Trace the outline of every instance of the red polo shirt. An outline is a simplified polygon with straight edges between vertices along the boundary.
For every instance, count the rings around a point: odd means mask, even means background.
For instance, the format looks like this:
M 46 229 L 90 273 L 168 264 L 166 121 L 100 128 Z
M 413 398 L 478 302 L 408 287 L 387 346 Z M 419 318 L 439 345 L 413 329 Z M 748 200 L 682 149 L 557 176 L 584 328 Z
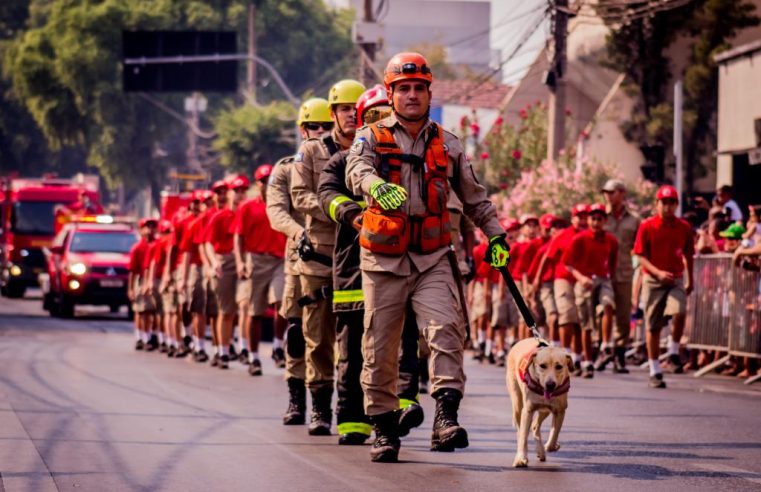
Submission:
M 554 237 L 550 242 L 547 254 L 549 259 L 553 260 L 553 278 L 566 280 L 575 284 L 575 279 L 565 267 L 561 260 L 564 253 L 569 248 L 574 236 L 580 231 L 571 226 L 563 230 Z
M 550 247 L 551 241 L 547 240 L 537 251 L 532 261 L 528 271 L 528 276 L 530 281 L 533 282 L 537 274 L 542 257 L 546 254 Z M 542 283 L 554 280 L 554 260 L 548 257 L 546 260 L 540 281 Z
M 179 246 L 179 252 L 184 253 L 189 255 L 189 261 L 191 265 L 202 265 L 202 262 L 197 244 L 194 239 L 197 235 L 199 230 L 202 226 L 202 218 L 199 214 L 198 218 L 191 216 L 190 220 L 185 219 L 185 225 Z
M 656 215 L 643 221 L 638 230 L 634 246 L 634 254 L 645 257 L 657 268 L 671 273 L 676 277 L 682 277 L 684 266 L 682 259 L 686 255 L 694 256 L 694 247 L 693 232 L 689 224 L 684 220 L 677 218 L 667 221 Z M 651 274 L 647 270 L 643 269 L 646 274 Z
M 141 275 L 143 270 L 144 258 L 150 245 L 145 238 L 142 238 L 133 245 L 130 251 L 130 258 L 128 268 L 130 273 Z
M 564 254 L 562 260 L 566 265 L 571 267 L 588 277 L 613 278 L 616 268 L 618 252 L 618 241 L 612 234 L 605 231 L 595 233 L 591 229 L 587 229 L 574 236 L 569 247 Z
M 210 243 L 217 254 L 228 254 L 232 252 L 234 247 L 233 242 L 234 235 L 232 227 L 235 219 L 235 212 L 227 208 L 218 211 L 210 218 L 205 230 L 204 241 Z
M 243 237 L 243 247 L 246 252 L 269 255 L 280 258 L 284 258 L 286 239 L 285 235 L 272 229 L 267 215 L 265 202 L 258 196 L 243 203 L 237 211 L 233 226 L 234 233 Z
M 154 271 L 154 278 L 161 278 L 165 267 L 168 254 L 168 250 L 171 245 L 172 239 L 171 234 L 162 237 L 156 241 L 154 246 L 152 249 L 152 260 L 155 264 Z M 172 266 L 176 268 L 176 265 Z
M 532 263 L 537 254 L 538 251 L 545 243 L 549 242 L 549 238 L 538 237 L 528 242 L 519 260 L 517 267 L 521 274 L 528 274 Z M 528 280 L 532 280 L 530 276 Z
M 519 242 L 515 242 L 510 245 L 510 262 L 508 268 L 514 280 L 518 281 L 522 281 L 522 271 L 520 268 L 520 264 L 525 251 L 530 242 L 521 241 Z

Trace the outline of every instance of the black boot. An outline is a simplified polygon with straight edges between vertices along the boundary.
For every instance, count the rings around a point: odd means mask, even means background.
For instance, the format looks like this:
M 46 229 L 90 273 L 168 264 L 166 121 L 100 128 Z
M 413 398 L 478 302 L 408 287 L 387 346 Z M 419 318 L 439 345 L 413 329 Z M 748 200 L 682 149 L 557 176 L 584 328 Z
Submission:
M 288 407 L 283 417 L 283 425 L 303 425 L 305 422 L 306 396 L 305 382 L 301 379 L 293 378 L 289 378 L 287 381 L 289 392 L 289 402 Z
M 331 402 L 333 389 L 329 386 L 311 390 L 312 400 L 312 409 L 308 433 L 313 436 L 327 436 L 331 434 L 330 428 L 332 419 Z
M 614 372 L 620 374 L 628 374 L 629 371 L 626 367 L 626 347 L 616 347 L 614 352 L 615 356 L 614 361 Z
M 436 392 L 433 396 L 436 400 L 436 411 L 434 419 L 431 447 L 431 451 L 451 452 L 458 448 L 464 448 L 468 447 L 468 439 L 467 432 L 464 428 L 460 426 L 457 420 L 457 414 L 462 394 L 458 391 L 450 388 L 446 388 Z
M 371 461 L 376 462 L 392 463 L 398 461 L 398 455 L 400 447 L 400 442 L 398 434 L 398 412 L 394 411 L 370 417 L 375 433 L 375 438 L 371 450 Z
M 399 416 L 398 435 L 401 437 L 408 435 L 411 429 L 418 427 L 424 422 L 424 414 L 422 406 L 419 403 L 415 402 L 402 409 Z

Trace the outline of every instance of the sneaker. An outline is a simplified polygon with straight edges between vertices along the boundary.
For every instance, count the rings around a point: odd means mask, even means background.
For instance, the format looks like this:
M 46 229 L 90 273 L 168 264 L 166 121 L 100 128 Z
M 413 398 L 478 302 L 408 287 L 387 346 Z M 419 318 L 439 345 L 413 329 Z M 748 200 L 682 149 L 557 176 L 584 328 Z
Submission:
M 613 351 L 610 350 L 600 353 L 594 365 L 594 370 L 601 372 L 605 370 L 608 364 L 612 363 L 614 360 L 614 355 Z
M 149 340 L 146 345 L 146 350 L 149 351 L 153 351 L 158 349 L 159 348 L 158 337 L 154 334 L 152 334 Z
M 572 374 L 574 376 L 581 376 L 582 374 L 581 362 L 580 361 L 576 361 L 574 364 L 574 370 Z
M 230 360 L 236 360 L 238 357 L 237 350 L 236 352 L 235 346 L 232 342 L 229 346 L 229 356 Z
M 145 345 L 143 341 L 141 340 L 137 340 L 135 346 L 135 350 L 138 351 L 144 350 Z
M 168 348 L 165 342 L 162 342 L 159 347 L 159 352 L 162 353 L 167 353 L 168 349 Z
M 245 365 L 249 365 L 248 358 L 248 350 L 244 348 L 245 349 L 242 349 L 238 356 L 238 361 L 243 364 Z
M 223 355 L 218 358 L 218 364 L 217 366 L 221 369 L 225 370 L 229 368 L 229 361 L 230 359 L 228 355 Z
M 205 351 L 201 350 L 201 351 L 195 353 L 194 357 L 194 361 L 198 363 L 203 363 L 208 362 L 209 358 Z
M 282 348 L 278 348 L 273 350 L 272 354 L 272 358 L 277 368 L 285 368 L 285 356 L 284 352 Z
M 192 337 L 188 335 L 187 335 L 183 337 L 182 342 L 183 346 L 187 348 L 190 348 L 192 344 Z
M 174 357 L 176 352 L 177 352 L 176 348 L 172 346 L 169 346 L 167 350 L 167 356 L 168 358 L 172 358 Z
M 497 367 L 505 367 L 506 363 L 506 356 L 504 353 L 500 355 L 498 355 L 497 360 L 497 364 L 496 362 Z
M 662 373 L 659 373 L 654 375 L 650 376 L 649 382 L 649 386 L 652 388 L 666 388 L 666 384 L 664 380 L 663 381 L 663 377 Z
M 594 373 L 595 369 L 592 365 L 589 365 L 585 366 L 582 372 L 582 377 L 586 379 L 590 379 L 594 378 Z
M 253 360 L 249 365 L 248 371 L 251 376 L 261 376 L 262 374 L 261 362 L 257 359 Z
M 493 352 L 490 352 L 487 357 L 488 362 L 490 365 L 494 365 L 496 362 L 496 360 Z
M 175 354 L 175 358 L 183 358 L 187 356 L 192 352 L 189 348 L 183 346 L 183 347 L 178 348 Z
M 680 356 L 677 354 L 670 354 L 669 357 L 669 362 L 672 368 L 674 374 L 682 374 L 684 371 L 684 367 L 681 360 Z
M 210 367 L 217 367 L 219 363 L 219 359 L 220 357 L 219 355 L 215 353 L 211 359 Z

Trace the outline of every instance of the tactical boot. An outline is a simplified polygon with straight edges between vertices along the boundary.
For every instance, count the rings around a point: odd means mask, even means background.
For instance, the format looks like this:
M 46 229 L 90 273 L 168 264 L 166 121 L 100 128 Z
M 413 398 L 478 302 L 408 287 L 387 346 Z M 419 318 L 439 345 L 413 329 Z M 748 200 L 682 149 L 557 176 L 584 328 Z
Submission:
M 446 388 L 436 392 L 433 396 L 436 400 L 436 411 L 434 419 L 433 430 L 431 444 L 431 451 L 451 452 L 458 448 L 464 448 L 468 447 L 468 439 L 467 432 L 464 428 L 460 426 L 457 420 L 457 414 L 462 394 L 458 391 L 450 388 Z
M 293 378 L 287 380 L 289 392 L 289 405 L 283 417 L 283 425 L 303 425 L 305 422 L 306 396 L 305 382 L 301 379 Z
M 313 436 L 327 436 L 331 434 L 330 428 L 332 419 L 331 402 L 333 389 L 329 386 L 311 390 L 312 398 L 312 409 L 308 433 Z
M 415 402 L 402 409 L 399 416 L 398 433 L 399 437 L 403 437 L 409 434 L 410 430 L 420 426 L 424 420 L 424 414 L 422 406 L 418 403 Z
M 614 372 L 620 374 L 628 374 L 629 371 L 626 367 L 626 347 L 616 347 L 614 352 L 615 356 L 614 361 Z
M 398 455 L 400 447 L 400 442 L 398 432 L 398 412 L 394 411 L 370 417 L 374 427 L 375 437 L 370 453 L 371 461 L 376 462 L 393 463 L 398 461 Z

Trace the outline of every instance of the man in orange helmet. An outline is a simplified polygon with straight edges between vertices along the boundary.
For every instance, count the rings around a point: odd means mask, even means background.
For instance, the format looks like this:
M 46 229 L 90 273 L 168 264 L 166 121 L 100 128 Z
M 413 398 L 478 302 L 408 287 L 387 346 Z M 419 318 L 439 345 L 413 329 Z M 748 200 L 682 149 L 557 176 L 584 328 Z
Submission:
M 431 447 L 432 451 L 450 451 L 468 446 L 467 432 L 457 423 L 457 413 L 464 390 L 463 354 L 465 335 L 464 318 L 454 272 L 447 256 L 451 247 L 450 222 L 447 207 L 450 188 L 462 202 L 464 213 L 489 237 L 488 258 L 492 267 L 505 268 L 509 260 L 508 246 L 494 206 L 489 200 L 484 187 L 479 184 L 458 138 L 429 119 L 432 74 L 425 57 L 416 53 L 400 53 L 390 60 L 384 73 L 384 81 L 394 113 L 390 116 L 358 130 L 348 158 L 347 183 L 355 194 L 364 196 L 368 202 L 360 233 L 362 281 L 366 309 L 363 342 L 364 361 L 361 381 L 365 396 L 365 409 L 373 424 L 376 436 L 371 452 L 371 461 L 396 462 L 400 445 L 398 423 L 399 400 L 396 391 L 399 349 L 407 308 L 411 308 L 431 350 L 431 394 L 437 401 Z

